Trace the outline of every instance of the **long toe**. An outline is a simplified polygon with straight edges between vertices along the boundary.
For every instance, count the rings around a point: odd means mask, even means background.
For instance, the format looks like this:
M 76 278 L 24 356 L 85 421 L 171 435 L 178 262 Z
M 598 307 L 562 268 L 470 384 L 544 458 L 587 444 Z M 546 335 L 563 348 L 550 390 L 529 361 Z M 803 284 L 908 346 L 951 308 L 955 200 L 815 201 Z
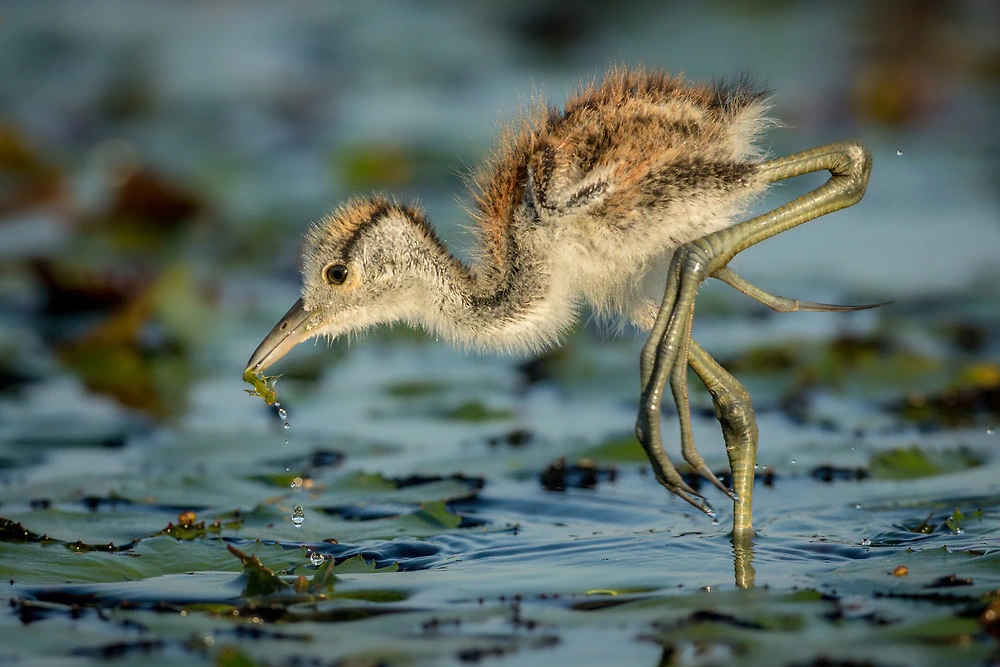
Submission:
M 725 486 L 711 470 L 703 463 L 696 468 L 696 472 L 711 483 L 716 488 L 726 495 L 732 500 L 736 501 L 736 496 L 732 490 Z
M 715 518 L 716 514 L 715 511 L 705 498 L 696 493 L 691 494 L 679 488 L 668 488 L 668 490 L 710 517 Z
M 660 484 L 672 493 L 683 496 L 682 494 L 692 497 L 703 498 L 701 494 L 692 487 L 686 483 L 677 471 L 674 468 L 669 478 L 657 473 L 657 478 Z M 686 496 L 685 499 L 691 502 Z
M 892 304 L 892 301 L 888 301 L 870 304 L 849 305 L 837 304 L 831 304 L 816 302 L 797 300 L 797 310 L 817 312 L 849 312 L 867 310 L 876 308 Z

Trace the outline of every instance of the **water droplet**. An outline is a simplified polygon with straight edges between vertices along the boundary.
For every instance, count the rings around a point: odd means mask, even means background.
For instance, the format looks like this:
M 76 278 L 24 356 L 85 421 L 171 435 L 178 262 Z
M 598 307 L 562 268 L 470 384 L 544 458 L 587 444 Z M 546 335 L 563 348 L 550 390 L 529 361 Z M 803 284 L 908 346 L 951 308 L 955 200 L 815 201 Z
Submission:
M 900 150 L 897 150 L 896 153 L 897 156 L 902 156 L 903 154 L 904 153 Z
M 864 548 L 869 548 L 871 545 L 871 540 L 867 538 L 865 538 L 861 540 L 861 546 Z
M 791 459 L 791 464 L 796 464 L 796 460 L 795 459 Z
M 986 432 L 988 436 L 989 435 L 992 435 L 994 431 L 994 429 L 992 428 L 987 428 Z
M 283 420 L 287 420 L 288 416 L 287 411 L 283 408 L 279 408 L 278 410 L 278 414 L 279 418 Z
M 295 477 L 290 484 L 290 488 L 301 488 L 303 485 L 303 478 L 299 477 Z
M 324 563 L 327 558 L 324 554 L 317 552 L 313 552 L 310 556 L 310 560 L 313 565 L 318 567 Z
M 289 429 L 290 428 L 290 424 L 287 422 L 286 421 L 283 425 L 284 430 L 285 429 Z
M 959 527 L 956 527 L 954 531 L 955 534 L 962 534 L 965 532 L 963 528 Z
M 287 445 L 289 444 L 289 440 L 286 438 L 284 442 L 285 445 Z M 287 468 L 286 471 L 288 470 Z
M 304 511 L 302 507 L 298 505 L 296 505 L 293 510 L 292 514 L 291 519 L 294 525 L 298 528 L 303 524 L 305 517 Z

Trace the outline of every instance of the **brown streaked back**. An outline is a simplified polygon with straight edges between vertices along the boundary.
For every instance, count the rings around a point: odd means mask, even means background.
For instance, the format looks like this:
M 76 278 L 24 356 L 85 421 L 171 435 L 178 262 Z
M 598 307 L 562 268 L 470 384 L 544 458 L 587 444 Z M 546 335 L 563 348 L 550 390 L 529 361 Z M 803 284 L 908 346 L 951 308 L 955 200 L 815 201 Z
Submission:
M 766 104 L 767 90 L 745 77 L 731 81 L 708 84 L 686 84 L 681 77 L 655 71 L 615 68 L 600 83 L 587 86 L 569 99 L 562 110 L 540 108 L 502 131 L 495 154 L 473 178 L 477 219 L 487 245 L 499 256 L 517 208 L 522 204 L 529 175 L 544 207 L 546 196 L 554 202 L 558 193 L 568 194 L 563 203 L 588 195 L 587 190 L 577 192 L 572 189 L 591 173 L 607 173 L 609 191 L 593 214 L 613 222 L 628 211 L 661 206 L 690 187 L 729 187 L 741 182 L 752 168 L 753 144 Z

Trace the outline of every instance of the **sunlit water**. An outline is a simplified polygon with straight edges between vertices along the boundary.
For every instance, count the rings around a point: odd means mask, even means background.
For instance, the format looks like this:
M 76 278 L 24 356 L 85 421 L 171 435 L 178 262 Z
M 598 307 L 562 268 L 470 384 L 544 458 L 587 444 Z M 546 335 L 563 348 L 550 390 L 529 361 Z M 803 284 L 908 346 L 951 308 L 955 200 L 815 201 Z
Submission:
M 914 395 L 938 396 L 976 365 L 995 365 L 1000 349 L 995 257 L 1000 238 L 987 154 L 993 117 L 977 96 L 944 101 L 907 129 L 879 129 L 848 116 L 853 82 L 842 73 L 862 49 L 827 43 L 817 63 L 813 33 L 853 35 L 862 19 L 836 6 L 765 13 L 674 9 L 677 13 L 601 18 L 608 29 L 529 16 L 509 20 L 537 38 L 553 25 L 577 26 L 587 48 L 561 65 L 552 44 L 516 42 L 495 17 L 397 7 L 374 22 L 336 9 L 230 14 L 219 4 L 192 5 L 197 22 L 153 13 L 140 39 L 112 3 L 95 3 L 93 30 L 109 42 L 109 61 L 140 64 L 138 82 L 153 77 L 127 47 L 153 38 L 169 55 L 153 104 L 165 105 L 153 121 L 87 121 L 97 102 L 69 100 L 59 53 L 74 53 L 74 41 L 36 16 L 42 35 L 4 41 L 3 68 L 30 62 L 30 75 L 0 77 L 0 92 L 14 118 L 60 146 L 132 127 L 149 160 L 193 175 L 233 221 L 223 263 L 195 269 L 213 278 L 221 302 L 211 322 L 195 319 L 187 406 L 169 419 L 155 419 L 85 387 L 42 341 L 57 324 L 44 319 L 19 273 L 5 274 L 1 343 L 34 375 L 0 396 L 0 517 L 6 519 L 0 553 L 4 608 L 0 662 L 82 662 L 116 657 L 158 664 L 221 664 L 230 649 L 261 665 L 352 658 L 362 663 L 647 664 L 794 664 L 829 658 L 881 664 L 983 664 L 997 654 L 995 632 L 978 619 L 1000 581 L 1000 468 L 995 413 L 978 405 L 965 425 L 905 419 L 897 407 Z M 785 128 L 773 132 L 774 152 L 850 136 L 864 137 L 877 157 L 870 191 L 862 204 L 753 248 L 736 268 L 769 290 L 819 301 L 896 299 L 895 305 L 868 313 L 767 315 L 715 290 L 702 291 L 694 336 L 751 388 L 761 431 L 753 545 L 732 545 L 728 501 L 709 487 L 702 488 L 719 513 L 716 523 L 663 491 L 637 451 L 605 446 L 630 434 L 637 401 L 639 339 L 627 332 L 607 340 L 586 328 L 541 370 L 518 369 L 522 360 L 469 355 L 402 333 L 379 333 L 333 350 L 302 345 L 284 363 L 278 411 L 243 393 L 239 375 L 247 356 L 296 295 L 295 252 L 306 224 L 353 189 L 337 148 L 395 138 L 427 163 L 485 151 L 498 107 L 509 110 L 543 80 L 555 96 L 611 59 L 669 65 L 701 78 L 750 66 L 771 76 Z M 73 222 L 29 219 L 2 228 L 4 259 L 77 247 Z M 411 181 L 450 241 L 462 215 L 453 163 L 436 182 Z M 713 471 L 727 467 L 721 437 L 704 393 L 695 395 L 695 439 Z M 913 449 L 941 456 L 925 476 L 876 474 L 879 456 Z M 256 556 L 295 590 L 250 595 L 253 580 L 227 546 Z M 312 37 L 283 49 L 266 36 L 273 25 Z M 80 81 L 102 81 L 96 58 L 72 58 Z M 317 594 L 306 586 L 332 559 L 335 577 Z M 955 330 L 982 332 L 974 352 L 957 347 Z M 676 418 L 664 413 L 665 444 L 676 459 Z M 95 196 L 86 175 L 70 180 L 82 201 Z M 395 52 L 412 41 L 432 50 L 411 56 Z M 839 342 L 857 351 L 816 361 Z M 228 58 L 200 57 L 221 39 Z M 307 61 L 309 75 L 289 76 L 297 57 Z M 564 457 L 561 491 L 549 472 Z M 191 258 L 210 251 L 195 233 Z M 796 186 L 789 184 L 766 202 L 785 201 Z M 780 351 L 812 348 L 787 364 Z M 325 129 L 300 130 L 288 118 Z M 5 13 L 3 30 L 21 22 Z

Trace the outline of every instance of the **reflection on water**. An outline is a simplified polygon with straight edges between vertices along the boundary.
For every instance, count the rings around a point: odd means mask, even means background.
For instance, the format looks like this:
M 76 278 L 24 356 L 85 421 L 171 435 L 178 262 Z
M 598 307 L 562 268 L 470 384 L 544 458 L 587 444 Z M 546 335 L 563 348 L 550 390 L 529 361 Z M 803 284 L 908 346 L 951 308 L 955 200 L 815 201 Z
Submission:
M 159 664 L 283 664 L 338 661 L 438 664 L 505 658 L 524 664 L 697 661 L 982 664 L 995 657 L 995 628 L 980 620 L 999 583 L 1000 311 L 995 288 L 1000 230 L 993 182 L 997 36 L 994 6 L 949 2 L 742 6 L 666 3 L 607 8 L 551 4 L 303 4 L 294 12 L 222 2 L 150 3 L 137 13 L 112 0 L 91 3 L 7 3 L 0 26 L 0 534 L 3 655 L 26 663 L 132 656 Z M 769 152 L 780 155 L 836 139 L 862 138 L 876 154 L 871 186 L 861 204 L 770 240 L 739 259 L 740 274 L 777 293 L 818 302 L 896 302 L 868 313 L 771 315 L 711 284 L 699 293 L 696 340 L 748 386 L 761 422 L 753 538 L 729 536 L 726 502 L 716 525 L 662 491 L 630 437 L 637 398 L 638 341 L 628 332 L 607 339 L 584 327 L 554 353 L 532 361 L 464 354 L 403 330 L 375 333 L 364 341 L 306 348 L 283 370 L 281 408 L 294 414 L 295 436 L 282 444 L 288 418 L 244 394 L 238 376 L 252 348 L 298 292 L 298 252 L 305 226 L 356 191 L 383 190 L 423 201 L 445 239 L 464 246 L 460 174 L 487 152 L 497 121 L 539 88 L 555 99 L 611 62 L 669 67 L 696 80 L 750 69 L 767 76 L 776 93 Z M 695 438 L 714 473 L 728 465 L 709 396 L 693 396 Z M 242 598 L 252 576 L 225 546 L 251 554 L 294 589 L 290 597 Z M 326 556 L 335 563 L 333 583 L 313 581 Z M 676 416 L 664 414 L 666 446 L 675 452 Z M 795 183 L 783 186 L 762 207 L 797 194 Z

